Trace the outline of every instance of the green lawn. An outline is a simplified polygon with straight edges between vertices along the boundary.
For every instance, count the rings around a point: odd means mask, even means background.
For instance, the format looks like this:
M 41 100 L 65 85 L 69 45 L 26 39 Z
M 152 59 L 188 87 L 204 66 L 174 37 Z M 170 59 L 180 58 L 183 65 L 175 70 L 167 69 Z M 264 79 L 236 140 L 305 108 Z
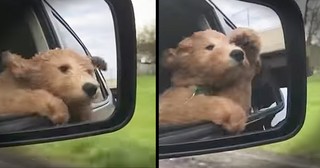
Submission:
M 129 124 L 122 129 L 113 133 L 86 138 L 50 143 L 20 147 L 16 149 L 26 151 L 34 155 L 39 155 L 50 159 L 51 160 L 57 160 L 74 164 L 78 164 L 87 167 L 147 167 L 155 167 L 156 159 L 155 147 L 156 135 L 156 127 L 155 92 L 155 76 L 139 76 L 138 79 L 137 98 L 136 109 L 133 117 Z
M 306 118 L 303 126 L 300 132 L 294 137 L 286 141 L 278 143 L 270 144 L 271 145 L 262 146 L 262 150 L 263 149 L 276 152 L 285 154 L 302 155 L 314 158 L 320 158 L 320 130 L 319 132 L 320 126 L 320 75 L 318 74 L 312 76 L 308 78 L 307 89 L 307 107 Z

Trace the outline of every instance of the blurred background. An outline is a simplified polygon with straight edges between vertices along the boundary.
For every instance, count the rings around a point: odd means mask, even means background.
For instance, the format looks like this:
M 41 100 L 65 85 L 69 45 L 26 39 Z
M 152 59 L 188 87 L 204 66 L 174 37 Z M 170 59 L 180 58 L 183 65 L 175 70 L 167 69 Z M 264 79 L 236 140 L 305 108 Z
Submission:
M 137 63 L 138 67 L 137 96 L 136 106 L 134 115 L 130 123 L 120 130 L 113 133 L 85 138 L 57 142 L 6 148 L 0 149 L 0 158 L 1 166 L 10 167 L 74 167 L 126 167 L 143 167 L 148 168 L 156 167 L 156 126 L 155 117 L 156 119 L 155 78 L 155 11 L 156 5 L 155 0 L 132 0 L 135 14 L 138 44 L 138 58 Z

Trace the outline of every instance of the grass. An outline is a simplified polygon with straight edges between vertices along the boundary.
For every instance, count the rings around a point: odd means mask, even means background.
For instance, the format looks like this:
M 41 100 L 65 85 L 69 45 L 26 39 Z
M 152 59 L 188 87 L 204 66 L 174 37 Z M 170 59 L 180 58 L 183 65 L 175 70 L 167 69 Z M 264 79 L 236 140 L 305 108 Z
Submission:
M 147 168 L 156 166 L 156 126 L 155 91 L 155 76 L 138 76 L 137 101 L 134 115 L 129 124 L 119 131 L 113 133 L 86 138 L 77 139 L 43 144 L 20 147 L 16 150 L 23 150 L 33 155 L 39 155 L 48 159 L 80 165 L 86 167 L 129 167 L 143 167 Z
M 279 153 L 285 154 L 298 155 L 302 155 L 307 156 L 313 158 L 320 158 L 320 144 L 319 146 L 320 138 L 320 134 L 319 130 L 320 124 L 320 84 L 320 74 L 316 74 L 308 78 L 307 85 L 307 105 L 306 116 L 304 124 L 302 128 L 298 134 L 294 137 L 288 140 L 281 142 L 268 145 L 262 146 L 262 149 Z
M 137 100 L 135 113 L 129 124 L 121 130 L 113 133 L 86 138 L 27 146 L 14 148 L 18 150 L 23 150 L 34 155 L 38 155 L 53 160 L 58 160 L 64 162 L 69 162 L 73 164 L 78 164 L 85 167 L 142 167 L 146 168 L 151 167 L 155 167 L 156 159 L 155 142 L 156 138 L 155 131 L 156 130 L 155 121 L 156 112 L 155 107 L 155 76 L 138 76 Z M 320 158 L 320 145 L 317 144 L 320 142 L 320 133 L 318 129 L 320 126 L 319 118 L 320 120 L 320 75 L 315 75 L 308 78 L 307 107 L 306 119 L 303 127 L 297 135 L 289 140 L 260 147 L 265 150 L 273 151 L 279 153 L 309 156 L 315 158 Z

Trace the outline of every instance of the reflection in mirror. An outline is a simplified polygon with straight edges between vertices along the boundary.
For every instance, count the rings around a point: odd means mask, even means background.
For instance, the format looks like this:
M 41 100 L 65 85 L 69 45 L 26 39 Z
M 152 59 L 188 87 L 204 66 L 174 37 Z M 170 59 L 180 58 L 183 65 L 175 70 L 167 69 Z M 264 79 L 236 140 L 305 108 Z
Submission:
M 232 0 L 212 0 L 195 2 L 191 0 L 186 1 L 177 0 L 173 1 L 164 1 L 159 4 L 160 17 L 159 44 L 161 60 L 159 86 L 159 120 L 160 126 L 159 137 L 160 145 L 218 138 L 243 134 L 271 129 L 279 127 L 284 123 L 286 114 L 287 83 L 288 81 L 286 69 L 287 64 L 284 39 L 280 19 L 272 9 L 256 4 Z M 180 5 L 186 2 L 190 5 Z M 173 12 L 163 12 L 161 11 L 175 11 Z
M 17 3 L 13 1 L 2 1 L 0 16 L 5 23 L 0 29 L 1 40 L 0 45 L 1 50 L 0 75 L 0 133 L 4 133 L 43 128 L 50 126 L 73 124 L 85 122 L 94 122 L 109 119 L 115 109 L 117 96 L 117 49 L 113 18 L 108 4 L 103 0 L 95 0 L 91 1 L 79 0 L 61 1 L 50 0 L 41 2 L 31 2 L 27 5 Z

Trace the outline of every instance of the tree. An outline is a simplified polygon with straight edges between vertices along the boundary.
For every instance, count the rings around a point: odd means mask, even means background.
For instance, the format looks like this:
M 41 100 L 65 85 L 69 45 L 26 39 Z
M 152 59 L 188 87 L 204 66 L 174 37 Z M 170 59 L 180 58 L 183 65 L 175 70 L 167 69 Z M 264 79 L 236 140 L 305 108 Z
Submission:
M 319 1 L 317 0 L 307 0 L 306 3 L 305 13 L 304 17 L 304 21 L 307 33 L 307 42 L 306 40 L 307 45 L 311 45 L 311 44 L 315 37 L 319 39 L 320 35 L 319 36 L 320 20 L 320 10 Z
M 144 55 L 146 56 L 153 61 L 155 60 L 156 53 L 155 36 L 155 26 L 154 24 L 150 24 L 143 27 L 139 32 L 137 38 L 137 49 L 138 55 Z
M 307 22 L 307 19 L 306 19 L 308 15 L 308 6 L 309 0 L 306 0 L 306 2 L 304 14 L 304 22 L 305 26 Z

